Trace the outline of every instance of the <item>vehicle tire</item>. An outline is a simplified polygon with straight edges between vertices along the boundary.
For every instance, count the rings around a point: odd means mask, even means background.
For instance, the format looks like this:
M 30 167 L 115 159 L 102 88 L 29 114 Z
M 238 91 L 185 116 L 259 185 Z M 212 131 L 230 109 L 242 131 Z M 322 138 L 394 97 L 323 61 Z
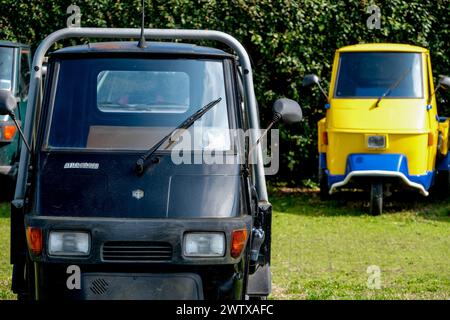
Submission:
M 329 189 L 328 184 L 328 176 L 325 171 L 324 169 L 320 169 L 319 172 L 319 181 L 320 195 L 320 199 L 322 200 L 326 200 L 330 199 Z
M 375 182 L 371 184 L 370 199 L 370 214 L 376 216 L 376 215 L 380 215 L 382 213 L 383 199 L 383 184 L 379 182 Z
M 436 193 L 439 198 L 443 198 L 444 199 L 448 197 L 450 197 L 450 171 L 438 171 L 436 177 L 436 179 L 434 188 Z
M 27 254 L 25 268 L 25 279 L 27 288 L 26 292 L 21 293 L 17 295 L 18 300 L 25 301 L 31 301 L 35 300 L 35 274 L 34 265 L 29 254 Z
M 28 254 L 26 263 L 21 267 L 15 264 L 13 271 L 14 272 L 22 273 L 24 277 L 23 282 L 24 280 L 23 287 L 21 285 L 21 290 L 17 294 L 17 300 L 22 301 L 34 301 L 34 267 L 30 258 Z
M 267 296 L 250 296 L 246 298 L 248 299 L 246 300 L 251 301 L 263 301 L 267 300 Z
M 17 300 L 20 301 L 27 302 L 32 301 L 32 300 L 28 294 L 24 294 L 20 293 L 18 294 L 17 295 Z

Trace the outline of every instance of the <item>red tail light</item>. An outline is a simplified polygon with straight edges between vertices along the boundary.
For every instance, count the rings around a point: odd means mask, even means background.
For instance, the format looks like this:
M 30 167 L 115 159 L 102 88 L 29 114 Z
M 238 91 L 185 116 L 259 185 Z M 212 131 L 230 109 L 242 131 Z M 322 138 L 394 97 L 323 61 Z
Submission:
M 230 253 L 233 258 L 238 258 L 241 254 L 246 244 L 247 238 L 247 231 L 246 229 L 242 229 L 240 230 L 234 230 L 232 234 L 232 238 L 231 249 Z
M 428 146 L 432 146 L 434 142 L 434 134 L 431 132 L 429 132 L 428 135 Z
M 322 142 L 324 145 L 328 145 L 328 135 L 326 131 L 325 130 L 322 134 Z

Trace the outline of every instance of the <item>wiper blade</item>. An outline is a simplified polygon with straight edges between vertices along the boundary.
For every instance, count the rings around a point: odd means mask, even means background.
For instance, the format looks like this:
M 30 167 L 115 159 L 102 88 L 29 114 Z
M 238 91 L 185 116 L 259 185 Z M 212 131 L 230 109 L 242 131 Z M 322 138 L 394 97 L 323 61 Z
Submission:
M 172 136 L 175 131 L 182 129 L 188 129 L 194 122 L 200 118 L 213 107 L 219 103 L 222 99 L 220 96 L 219 98 L 210 102 L 201 108 L 188 118 L 185 120 L 168 134 L 159 141 L 137 160 L 135 166 L 135 172 L 139 175 L 143 174 L 145 168 L 145 164 L 146 160 L 150 158 L 162 144 L 168 140 Z
M 401 77 L 395 82 L 378 98 L 373 107 L 374 108 L 378 107 L 380 101 L 385 97 L 389 95 L 392 91 L 393 90 L 398 87 L 398 86 L 406 77 L 412 69 L 412 66 L 410 66 L 401 76 Z

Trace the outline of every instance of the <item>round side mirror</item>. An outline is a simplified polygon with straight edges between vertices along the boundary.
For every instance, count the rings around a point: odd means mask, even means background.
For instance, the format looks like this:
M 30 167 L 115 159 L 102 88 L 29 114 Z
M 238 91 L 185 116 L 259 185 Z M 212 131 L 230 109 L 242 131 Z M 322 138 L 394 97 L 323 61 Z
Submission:
M 442 87 L 445 91 L 446 90 L 450 89 L 450 77 L 446 76 L 441 76 L 439 80 L 439 84 L 441 88 Z
M 314 74 L 309 74 L 311 75 L 307 75 L 303 78 L 302 85 L 303 86 L 310 86 L 315 84 L 319 84 L 320 80 L 318 76 Z
M 12 113 L 17 106 L 17 101 L 16 99 L 9 90 L 0 90 L 0 115 L 8 115 Z
M 281 118 L 282 121 L 288 124 L 299 122 L 302 120 L 302 112 L 301 108 L 297 102 L 293 100 L 285 98 L 275 100 L 273 107 L 274 116 Z

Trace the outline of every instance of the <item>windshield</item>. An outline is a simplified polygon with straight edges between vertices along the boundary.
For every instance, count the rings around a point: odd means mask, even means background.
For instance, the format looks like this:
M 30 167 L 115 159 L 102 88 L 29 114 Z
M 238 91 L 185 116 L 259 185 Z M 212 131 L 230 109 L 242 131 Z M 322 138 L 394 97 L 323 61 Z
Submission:
M 340 54 L 339 67 L 335 92 L 335 98 L 377 98 L 381 96 L 394 84 L 399 83 L 389 93 L 385 98 L 422 98 L 423 94 L 421 53 L 393 52 L 349 52 Z
M 221 150 L 230 150 L 229 123 L 225 90 L 224 68 L 222 60 L 190 59 L 143 59 L 104 58 L 96 59 L 60 60 L 48 143 L 48 147 L 61 148 L 70 148 L 122 150 L 147 150 L 199 109 L 219 96 L 223 98 L 215 107 L 194 123 L 191 130 L 192 148 L 205 149 L 212 145 Z
M 12 83 L 13 67 L 13 48 L 5 47 L 0 47 L 0 89 L 3 90 L 11 90 Z

